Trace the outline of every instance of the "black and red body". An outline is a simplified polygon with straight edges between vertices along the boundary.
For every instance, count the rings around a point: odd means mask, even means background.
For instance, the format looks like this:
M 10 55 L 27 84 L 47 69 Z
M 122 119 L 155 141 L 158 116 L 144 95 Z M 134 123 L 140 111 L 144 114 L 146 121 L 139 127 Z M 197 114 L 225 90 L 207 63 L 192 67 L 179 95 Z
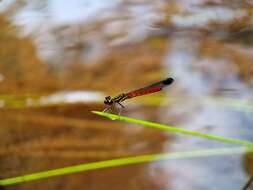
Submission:
M 104 103 L 109 106 L 103 111 L 108 111 L 116 103 L 123 107 L 125 107 L 120 103 L 128 99 L 133 98 L 139 96 L 140 96 L 157 92 L 161 91 L 163 88 L 173 83 L 174 79 L 172 78 L 166 78 L 168 79 L 164 80 L 158 82 L 136 90 L 128 92 L 129 93 L 123 93 L 119 95 L 112 98 L 109 96 L 105 97 L 105 99 Z

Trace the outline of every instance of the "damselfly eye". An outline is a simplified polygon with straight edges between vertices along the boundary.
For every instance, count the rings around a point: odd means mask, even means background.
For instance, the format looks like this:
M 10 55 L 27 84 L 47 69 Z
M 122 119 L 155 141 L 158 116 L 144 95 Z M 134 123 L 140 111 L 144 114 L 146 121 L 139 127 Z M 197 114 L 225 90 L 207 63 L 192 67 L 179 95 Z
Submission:
M 112 97 L 109 96 L 105 97 L 105 100 L 110 100 L 111 98 Z
M 104 103 L 107 104 L 111 105 L 113 102 L 110 96 L 106 96 L 108 97 L 105 97 Z

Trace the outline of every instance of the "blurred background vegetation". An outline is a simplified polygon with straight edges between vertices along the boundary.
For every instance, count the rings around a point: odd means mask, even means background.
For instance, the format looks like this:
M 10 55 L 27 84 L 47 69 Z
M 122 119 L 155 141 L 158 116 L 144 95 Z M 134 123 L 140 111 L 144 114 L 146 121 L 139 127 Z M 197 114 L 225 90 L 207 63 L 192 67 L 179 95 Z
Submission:
M 8 177 L 86 162 L 150 153 L 221 146 L 220 143 L 206 142 L 188 137 L 167 134 L 151 129 L 129 128 L 129 125 L 103 120 L 91 114 L 90 110 L 103 110 L 103 97 L 108 94 L 116 95 L 162 79 L 169 76 L 175 78 L 175 83 L 166 92 L 129 102 L 124 114 L 131 116 L 224 136 L 253 140 L 252 125 L 253 53 L 253 2 L 249 0 L 156 0 L 114 0 L 110 1 L 94 0 L 76 0 L 65 2 L 58 0 L 33 1 L 23 0 L 1 0 L 0 5 L 0 170 L 0 178 Z M 244 155 L 243 159 L 238 156 L 231 156 L 230 162 L 222 163 L 223 158 L 210 158 L 185 161 L 175 161 L 168 163 L 145 164 L 95 171 L 23 184 L 6 188 L 10 189 L 127 189 L 209 189 L 240 189 L 252 172 L 251 155 Z M 229 99 L 229 103 L 221 105 L 217 98 Z

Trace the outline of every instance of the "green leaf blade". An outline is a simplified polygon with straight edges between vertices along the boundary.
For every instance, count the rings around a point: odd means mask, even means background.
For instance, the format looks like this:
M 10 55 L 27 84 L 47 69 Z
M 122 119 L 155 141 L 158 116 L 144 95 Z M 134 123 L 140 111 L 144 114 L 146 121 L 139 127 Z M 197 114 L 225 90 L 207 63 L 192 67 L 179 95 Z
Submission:
M 154 128 L 166 131 L 175 133 L 179 133 L 194 136 L 204 138 L 211 140 L 212 140 L 234 144 L 246 146 L 253 149 L 253 142 L 249 141 L 242 140 L 213 135 L 208 134 L 184 129 L 175 127 L 152 122 L 143 120 L 136 119 L 124 116 L 121 116 L 113 114 L 106 113 L 104 112 L 94 111 L 92 112 L 96 114 L 113 120 L 117 120 L 135 124 L 142 125 L 148 127 Z
M 244 147 L 238 147 L 236 148 L 225 148 L 202 150 L 187 151 L 181 152 L 167 153 L 157 154 L 153 154 L 138 156 L 122 158 L 115 159 L 103 161 L 88 163 L 72 166 L 56 169 L 25 175 L 10 178 L 2 179 L 0 181 L 0 186 L 4 186 L 13 185 L 26 182 L 38 180 L 58 176 L 82 172 L 92 170 L 106 168 L 126 165 L 143 163 L 148 162 L 154 161 L 171 160 L 179 159 L 194 158 L 200 157 L 219 156 L 242 154 L 253 150 L 250 150 Z

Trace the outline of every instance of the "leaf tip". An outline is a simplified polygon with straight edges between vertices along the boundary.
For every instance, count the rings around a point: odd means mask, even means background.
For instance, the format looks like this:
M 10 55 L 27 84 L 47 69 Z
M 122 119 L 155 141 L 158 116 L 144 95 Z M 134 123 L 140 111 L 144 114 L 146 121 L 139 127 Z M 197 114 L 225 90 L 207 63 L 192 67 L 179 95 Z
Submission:
M 119 118 L 119 116 L 117 115 L 112 114 L 99 111 L 91 111 L 91 112 L 100 116 L 102 116 L 108 118 L 112 120 L 115 120 Z
M 92 113 L 103 116 L 103 112 L 97 111 L 91 111 Z

